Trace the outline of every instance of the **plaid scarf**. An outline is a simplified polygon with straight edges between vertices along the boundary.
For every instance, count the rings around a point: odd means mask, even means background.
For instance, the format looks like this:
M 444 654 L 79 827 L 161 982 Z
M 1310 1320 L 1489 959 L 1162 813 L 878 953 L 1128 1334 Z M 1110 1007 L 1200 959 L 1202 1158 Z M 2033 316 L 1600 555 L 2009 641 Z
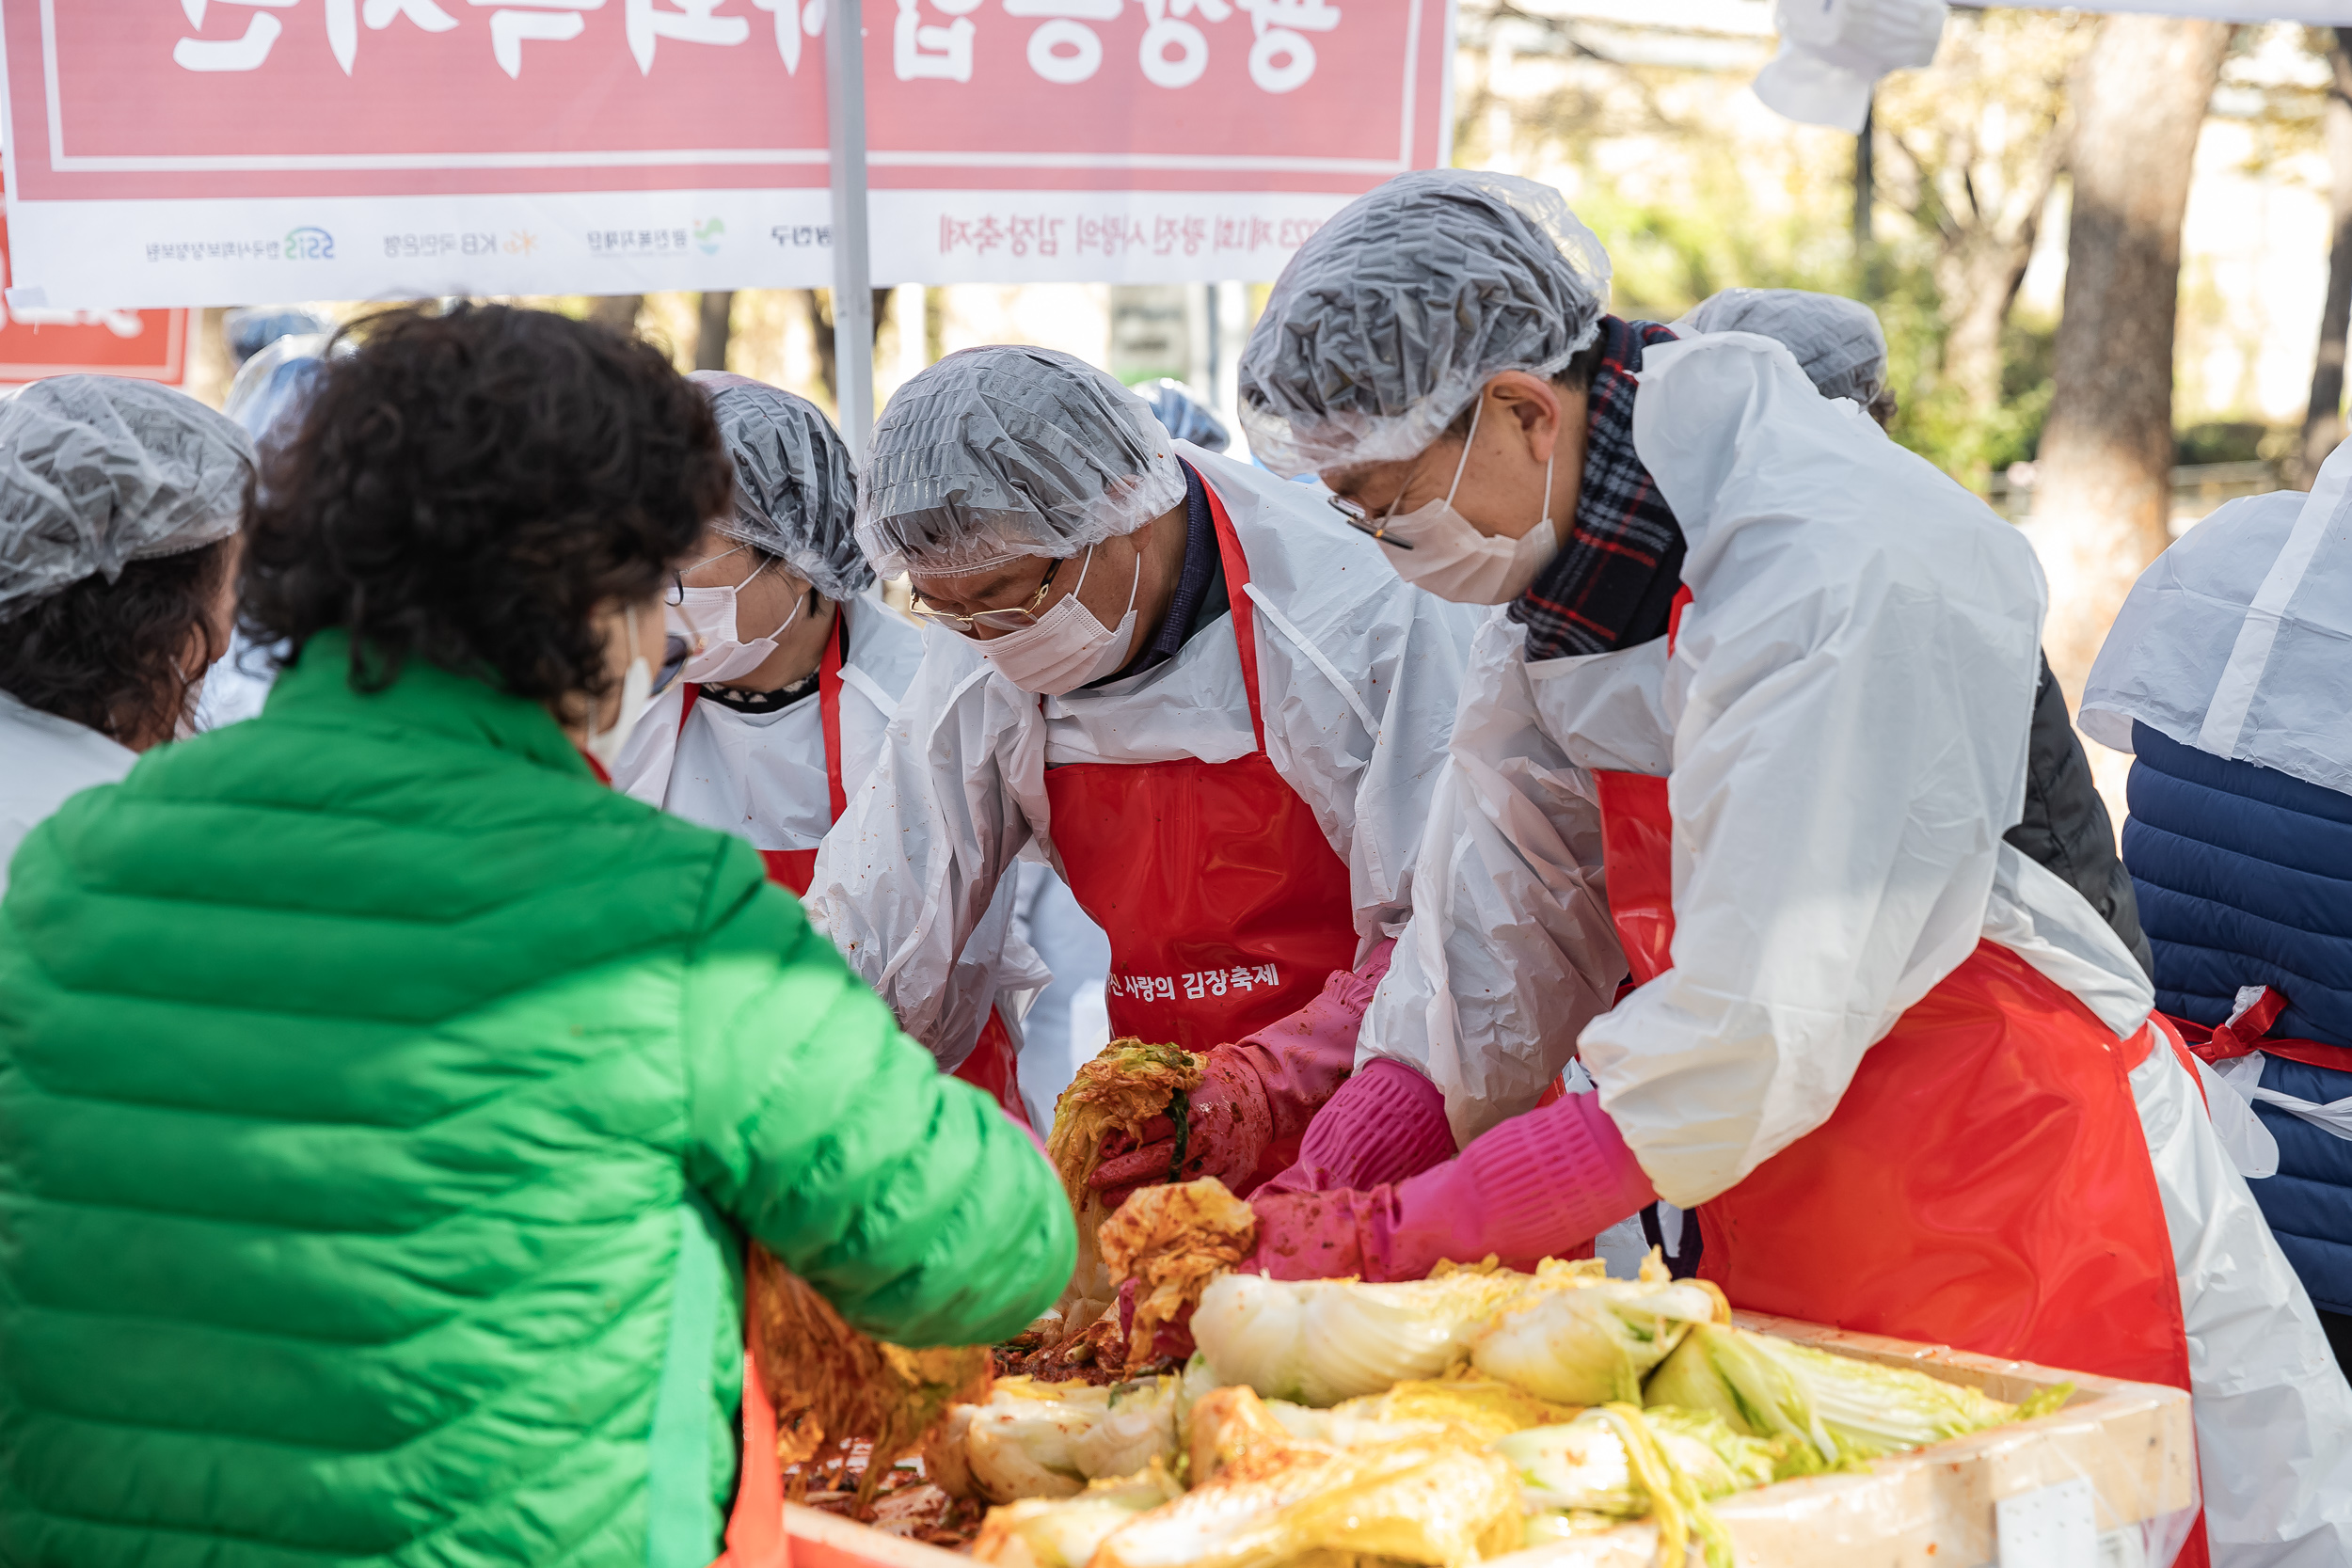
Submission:
M 1527 626 L 1526 657 L 1531 661 L 1613 651 L 1663 635 L 1686 548 L 1680 526 L 1634 451 L 1631 427 L 1636 384 L 1645 344 L 1674 341 L 1675 334 L 1661 325 L 1600 318 L 1602 358 L 1588 393 L 1589 418 L 1581 491 L 1570 534 L 1527 592 L 1510 606 L 1510 617 Z

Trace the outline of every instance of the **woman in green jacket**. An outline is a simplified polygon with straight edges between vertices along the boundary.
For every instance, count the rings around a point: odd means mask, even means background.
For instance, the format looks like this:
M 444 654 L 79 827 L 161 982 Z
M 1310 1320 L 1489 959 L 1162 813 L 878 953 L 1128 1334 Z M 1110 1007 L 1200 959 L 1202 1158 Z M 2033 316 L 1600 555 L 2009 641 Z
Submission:
M 737 1471 L 744 1245 L 760 1241 L 863 1329 L 912 1346 L 1006 1338 L 1051 1303 L 1073 1266 L 1073 1223 L 1051 1172 L 1024 1132 L 906 1038 L 744 845 L 607 790 L 583 758 L 625 732 L 663 658 L 660 588 L 707 519 L 725 513 L 732 476 L 705 400 L 650 348 L 560 317 L 496 307 L 378 317 L 353 356 L 330 359 L 300 432 L 270 460 L 248 530 L 242 604 L 247 631 L 288 660 L 262 717 L 148 754 L 121 784 L 83 793 L 25 839 L 0 915 L 0 1561 L 14 1567 L 507 1564 L 701 1568 L 716 1557 Z

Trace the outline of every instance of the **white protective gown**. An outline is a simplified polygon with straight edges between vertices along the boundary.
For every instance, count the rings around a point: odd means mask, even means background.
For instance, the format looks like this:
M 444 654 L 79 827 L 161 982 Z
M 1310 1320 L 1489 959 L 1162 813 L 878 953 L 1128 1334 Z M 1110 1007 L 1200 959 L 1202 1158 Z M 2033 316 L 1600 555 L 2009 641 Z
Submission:
M 2044 592 L 2029 546 L 1954 483 L 1888 440 L 1851 402 L 1821 399 L 1778 343 L 1724 333 L 1649 349 L 1634 415 L 1635 447 L 1683 526 L 1692 599 L 1670 657 L 1663 639 L 1611 654 L 1527 663 L 1523 630 L 1498 611 L 1481 630 L 1414 887 L 1415 915 L 1366 1020 L 1358 1062 L 1387 1055 L 1429 1073 L 1462 1140 L 1521 1110 L 1580 1053 L 1610 1114 L 1663 1197 L 1686 1208 L 1721 1193 L 1829 1117 L 1867 1048 L 1985 938 L 2005 945 L 2085 1003 L 2121 1038 L 2139 1029 L 2153 991 L 2117 937 L 2076 893 L 1999 838 L 2019 815 Z M 2352 1539 L 2352 1404 L 2305 1295 L 2211 1131 L 2188 1072 L 2161 1050 L 2132 1075 L 2181 1275 L 2215 1560 L 2231 1568 L 2340 1561 Z M 1675 968 L 1609 1009 L 1626 963 L 1608 916 L 1593 768 L 1667 775 L 1674 821 Z
M 748 714 L 710 701 L 696 702 L 681 728 L 682 683 L 655 702 L 632 732 L 612 770 L 614 787 L 689 820 L 733 833 L 764 851 L 817 848 L 833 825 L 819 700 L 814 695 L 773 713 Z M 927 633 L 870 590 L 840 606 L 850 631 L 841 690 L 842 780 L 852 807 L 882 752 L 890 721 L 922 661 Z M 1009 935 L 1014 901 L 1008 892 L 965 938 L 965 962 L 981 979 L 959 1024 L 925 1040 L 946 1071 L 959 1067 L 972 1049 L 1002 983 L 1009 1026 L 1018 1023 L 1020 992 L 1042 986 L 1047 977 L 1028 949 Z
M 136 754 L 98 732 L 65 719 L 30 707 L 0 690 L 0 895 L 6 894 L 8 863 L 24 836 L 72 795 L 88 787 L 120 781 L 136 760 Z
M 969 639 L 933 635 L 872 777 L 820 850 L 808 903 L 818 921 L 919 1040 L 954 1033 L 974 1018 L 989 976 L 954 959 L 1025 849 L 1057 865 L 1044 771 L 1061 763 L 1232 762 L 1255 749 L 1236 641 L 1222 620 L 1150 672 L 1042 702 L 996 674 Z M 1410 869 L 1452 725 L 1473 615 L 1403 585 L 1370 540 L 1342 522 L 1318 491 L 1179 442 L 1176 449 L 1224 503 L 1248 562 L 1269 761 L 1307 805 L 1348 870 L 1356 927 L 1366 948 L 1405 915 Z

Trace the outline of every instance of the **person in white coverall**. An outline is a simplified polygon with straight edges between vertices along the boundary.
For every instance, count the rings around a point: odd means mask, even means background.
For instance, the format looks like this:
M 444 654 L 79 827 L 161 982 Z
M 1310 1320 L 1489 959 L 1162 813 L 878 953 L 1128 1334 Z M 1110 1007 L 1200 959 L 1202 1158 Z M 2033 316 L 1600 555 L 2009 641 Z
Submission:
M 2076 889 L 2112 927 L 2143 971 L 2153 971 L 2148 942 L 2140 927 L 2132 884 L 2117 854 L 2116 836 L 2058 684 L 2044 657 L 2041 667 L 2030 727 L 2024 816 L 2003 834 L 2006 841 Z M 1730 288 L 1711 295 L 1670 325 L 1678 338 L 1723 331 L 1753 332 L 1785 345 L 1821 396 L 1851 400 L 1884 429 L 1898 411 L 1883 329 L 1870 307 L 1851 298 L 1807 291 Z M 1695 1267 L 1699 1228 L 1663 1203 L 1605 1232 L 1596 1245 L 1615 1271 L 1629 1275 L 1651 1244 L 1663 1245 L 1670 1266 L 1686 1275 Z
M 735 513 L 712 524 L 668 593 L 673 631 L 699 640 L 678 683 L 656 701 L 632 731 L 612 766 L 613 786 L 682 817 L 744 838 L 759 850 L 772 881 L 806 894 L 819 844 L 873 768 L 893 714 L 922 657 L 923 628 L 883 603 L 853 534 L 857 483 L 847 448 L 822 412 L 799 396 L 739 374 L 696 372 L 736 469 Z M 1015 1117 L 1027 1120 L 1016 1076 L 1020 1039 L 1006 991 L 1042 984 L 1023 946 L 1008 941 L 1013 899 L 998 899 L 966 940 L 966 958 L 982 960 L 985 980 L 970 989 L 965 1006 L 925 1040 L 945 1069 L 992 1094 Z
M 1406 576 L 1454 599 L 1489 603 L 1412 887 L 1413 916 L 1362 1028 L 1359 1072 L 1311 1128 L 1300 1166 L 1257 1196 L 1259 1265 L 1280 1274 L 1415 1277 L 1441 1259 L 1530 1258 L 1572 1247 L 1657 1196 L 1699 1212 L 1703 1273 L 1741 1307 L 2193 1390 L 2214 1560 L 2231 1564 L 2339 1562 L 2352 1539 L 2352 1406 L 2306 1299 L 2213 1133 L 2184 1052 L 2153 1022 L 2147 976 L 2082 895 L 2002 839 L 2022 810 L 2044 589 L 2027 543 L 1944 474 L 1887 440 L 1855 404 L 1821 397 L 1783 345 L 1745 332 L 1693 337 L 1604 315 L 1608 258 L 1551 189 L 1505 176 L 1440 170 L 1400 177 L 1341 211 L 1286 269 L 1242 359 L 1242 412 L 1255 451 L 1280 471 L 1316 470 Z M 2146 1533 L 2158 1560 L 2204 1561 L 2207 1535 L 2180 1515 Z M 1537 1104 L 1574 1057 L 1598 1090 Z M 1375 1075 L 1385 1084 L 1378 1116 L 1354 1102 Z
M 934 629 L 873 774 L 819 851 L 808 903 L 817 920 L 919 1039 L 946 1029 L 995 977 L 958 958 L 1024 851 L 1049 859 L 1110 941 L 1110 1031 L 1205 1053 L 1207 1077 L 1191 1098 L 1182 1176 L 1216 1175 L 1239 1192 L 1290 1162 L 1308 1119 L 1350 1070 L 1359 1019 L 1409 897 L 1406 881 L 1454 711 L 1471 615 L 1407 589 L 1315 493 L 1170 438 L 1139 399 L 1097 369 L 1048 350 L 994 346 L 954 354 L 906 383 L 877 422 L 860 500 L 858 538 L 880 571 L 904 571 Z M 1096 1173 L 1107 1199 L 1170 1176 L 1176 1128 L 1163 1124 Z

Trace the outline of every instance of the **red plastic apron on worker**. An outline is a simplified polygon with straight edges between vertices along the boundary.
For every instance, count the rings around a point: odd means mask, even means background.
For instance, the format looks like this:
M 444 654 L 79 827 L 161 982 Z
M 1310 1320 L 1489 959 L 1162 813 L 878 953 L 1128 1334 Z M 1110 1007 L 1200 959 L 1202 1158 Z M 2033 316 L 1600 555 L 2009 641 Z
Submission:
M 2065 1369 L 2189 1389 L 2188 1351 L 2170 1238 L 2128 1076 L 2162 1037 L 2153 1022 L 2122 1043 L 2077 999 L 1997 943 L 1985 942 L 1869 1048 L 1829 1119 L 1694 1212 L 1704 1238 L 1699 1270 L 1738 1307 Z M 1598 772 L 1605 873 L 1612 913 L 1637 984 L 1672 967 L 1672 828 L 1665 777 Z M 2176 1560 L 2191 1568 L 2207 1561 L 2201 1527 Z
M 2043 1365 L 2190 1389 L 2188 1350 L 2170 1237 L 2128 1075 L 2168 1036 L 2153 1020 L 2122 1043 L 2076 998 L 2002 946 L 1981 939 L 1974 952 L 1867 1050 L 1830 1118 L 1695 1211 L 1703 1240 L 1700 1271 L 1738 1307 Z M 1672 967 L 1672 823 L 1666 777 L 1597 771 L 1607 897 L 1636 986 Z M 2201 1568 L 2209 1560 L 2201 1516 L 2175 1563 Z M 1670 638 L 1689 599 L 1687 588 L 1676 603 Z
M 1108 936 L 1112 955 L 1106 999 L 1112 1036 L 1179 1044 L 1197 1053 L 1245 1038 L 1312 1001 L 1334 970 L 1351 967 L 1357 948 L 1348 871 L 1309 809 L 1266 756 L 1248 563 L 1223 504 L 1212 488 L 1206 492 L 1219 547 L 1256 749 L 1243 758 L 1215 764 L 1195 759 L 1127 764 L 1085 763 L 1050 768 L 1046 774 L 1051 835 L 1075 899 Z M 1268 1150 L 1258 1176 L 1266 1178 L 1295 1161 L 1295 1138 Z
M 2058 1367 L 2189 1388 L 2187 1348 L 2170 1239 L 2128 1075 L 2166 1036 L 2153 1021 L 2122 1043 L 2076 998 L 2000 945 L 1980 940 L 1975 951 L 1867 1050 L 1831 1118 L 1697 1211 L 1704 1241 L 1701 1269 L 1738 1306 Z M 1598 771 L 1606 889 L 1635 986 L 1672 967 L 1672 823 L 1666 777 Z M 1670 649 L 1692 595 L 1683 588 L 1670 612 Z
M 1009 1115 L 1026 1127 L 1030 1120 L 1017 1083 L 1017 1052 L 1000 1014 L 993 1008 L 972 1051 L 951 1075 L 991 1095 Z M 847 614 L 835 613 L 836 634 L 828 640 L 818 672 L 819 714 L 829 800 L 828 822 L 837 822 L 846 808 L 846 790 L 842 775 L 841 673 L 846 658 L 849 629 Z M 804 895 L 811 884 L 818 849 L 759 849 L 770 879 L 798 895 Z M 681 732 L 700 695 L 699 685 L 687 686 L 679 722 Z

